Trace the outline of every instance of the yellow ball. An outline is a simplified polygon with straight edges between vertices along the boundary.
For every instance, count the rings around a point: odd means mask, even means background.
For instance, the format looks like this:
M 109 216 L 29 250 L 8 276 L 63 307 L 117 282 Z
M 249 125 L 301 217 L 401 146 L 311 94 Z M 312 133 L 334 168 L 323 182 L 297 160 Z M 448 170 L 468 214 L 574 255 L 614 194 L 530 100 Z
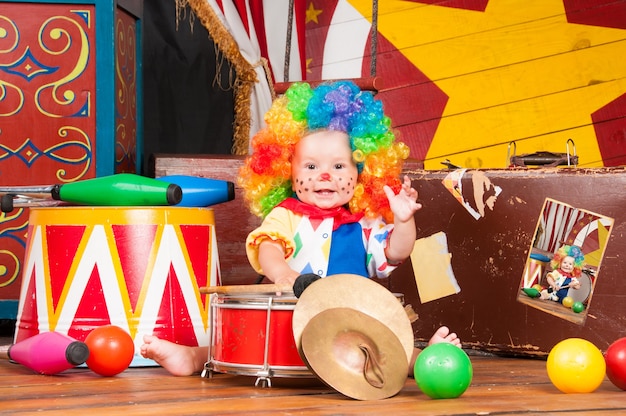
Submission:
M 563 306 L 564 306 L 567 308 L 571 308 L 574 303 L 574 301 L 572 297 L 566 296 L 562 301 Z
M 564 393 L 590 393 L 596 390 L 600 385 L 604 379 L 606 371 L 606 364 L 603 356 L 600 350 L 590 342 L 586 340 L 578 338 L 570 338 L 557 343 L 550 352 L 547 361 L 547 370 L 549 378 L 555 387 Z

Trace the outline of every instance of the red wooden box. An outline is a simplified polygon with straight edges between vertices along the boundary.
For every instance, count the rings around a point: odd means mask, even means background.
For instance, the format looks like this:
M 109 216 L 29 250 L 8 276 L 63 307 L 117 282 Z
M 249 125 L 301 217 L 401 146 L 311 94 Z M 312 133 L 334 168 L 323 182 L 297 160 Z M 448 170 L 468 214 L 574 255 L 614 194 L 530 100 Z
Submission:
M 5 33 L 0 39 L 0 124 L 0 186 L 41 185 L 58 184 L 122 172 L 137 172 L 141 162 L 140 146 L 142 133 L 141 108 L 141 30 L 142 0 L 109 0 L 25 1 L 3 0 L 0 22 L 0 32 Z M 16 209 L 0 216 L 0 318 L 14 318 L 16 314 L 28 218 L 28 209 Z

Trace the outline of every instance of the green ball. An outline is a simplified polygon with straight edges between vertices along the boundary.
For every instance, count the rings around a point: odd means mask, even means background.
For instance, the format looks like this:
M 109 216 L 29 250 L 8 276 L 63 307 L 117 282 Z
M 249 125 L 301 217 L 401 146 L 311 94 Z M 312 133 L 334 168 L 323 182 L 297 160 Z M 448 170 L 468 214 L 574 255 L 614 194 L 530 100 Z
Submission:
M 579 302 L 574 302 L 571 308 L 575 313 L 579 313 L 583 311 L 584 311 L 584 305 L 583 303 L 578 301 Z
M 472 364 L 467 354 L 460 348 L 454 345 L 447 343 L 440 343 L 427 346 L 418 356 L 414 368 L 414 375 L 416 383 L 422 392 L 431 398 L 438 399 L 456 398 L 463 394 L 469 386 L 471 382 L 473 374 Z

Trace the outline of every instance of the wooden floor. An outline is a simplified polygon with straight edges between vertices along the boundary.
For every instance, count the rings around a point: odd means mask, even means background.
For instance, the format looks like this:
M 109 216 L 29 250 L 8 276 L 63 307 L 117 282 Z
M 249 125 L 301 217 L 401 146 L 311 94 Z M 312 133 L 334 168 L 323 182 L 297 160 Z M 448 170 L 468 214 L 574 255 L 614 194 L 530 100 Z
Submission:
M 254 387 L 256 377 L 215 373 L 211 380 L 197 376 L 173 377 L 160 367 L 131 368 L 114 377 L 101 377 L 85 368 L 73 369 L 55 376 L 36 375 L 25 367 L 0 359 L 0 414 L 22 415 L 31 414 L 56 414 L 89 416 L 103 414 L 145 415 L 206 414 L 232 415 L 236 414 L 343 415 L 382 414 L 395 415 L 554 415 L 571 414 L 598 415 L 621 414 L 626 411 L 626 392 L 617 389 L 608 379 L 592 394 L 562 394 L 549 381 L 543 360 L 475 355 L 470 352 L 474 373 L 472 384 L 459 399 L 432 400 L 420 392 L 413 379 L 407 378 L 406 384 L 399 394 L 391 398 L 378 401 L 359 401 L 348 398 L 327 387 L 315 379 L 301 378 L 272 378 L 272 388 Z

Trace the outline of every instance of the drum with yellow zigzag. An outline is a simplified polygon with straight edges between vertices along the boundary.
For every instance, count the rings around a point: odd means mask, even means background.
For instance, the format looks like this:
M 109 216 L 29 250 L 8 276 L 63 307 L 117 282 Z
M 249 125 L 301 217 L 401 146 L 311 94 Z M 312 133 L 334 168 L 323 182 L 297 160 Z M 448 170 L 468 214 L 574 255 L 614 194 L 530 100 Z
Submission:
M 183 345 L 204 346 L 209 345 L 208 316 L 208 295 L 200 294 L 199 287 L 220 284 L 219 263 L 212 209 L 175 207 L 55 207 L 51 208 L 31 208 L 15 336 L 17 342 L 42 332 L 57 331 L 82 341 L 94 327 L 112 324 L 125 329 L 135 341 L 135 356 L 131 366 L 155 365 L 153 361 L 144 359 L 138 353 L 144 334 L 152 334 Z

